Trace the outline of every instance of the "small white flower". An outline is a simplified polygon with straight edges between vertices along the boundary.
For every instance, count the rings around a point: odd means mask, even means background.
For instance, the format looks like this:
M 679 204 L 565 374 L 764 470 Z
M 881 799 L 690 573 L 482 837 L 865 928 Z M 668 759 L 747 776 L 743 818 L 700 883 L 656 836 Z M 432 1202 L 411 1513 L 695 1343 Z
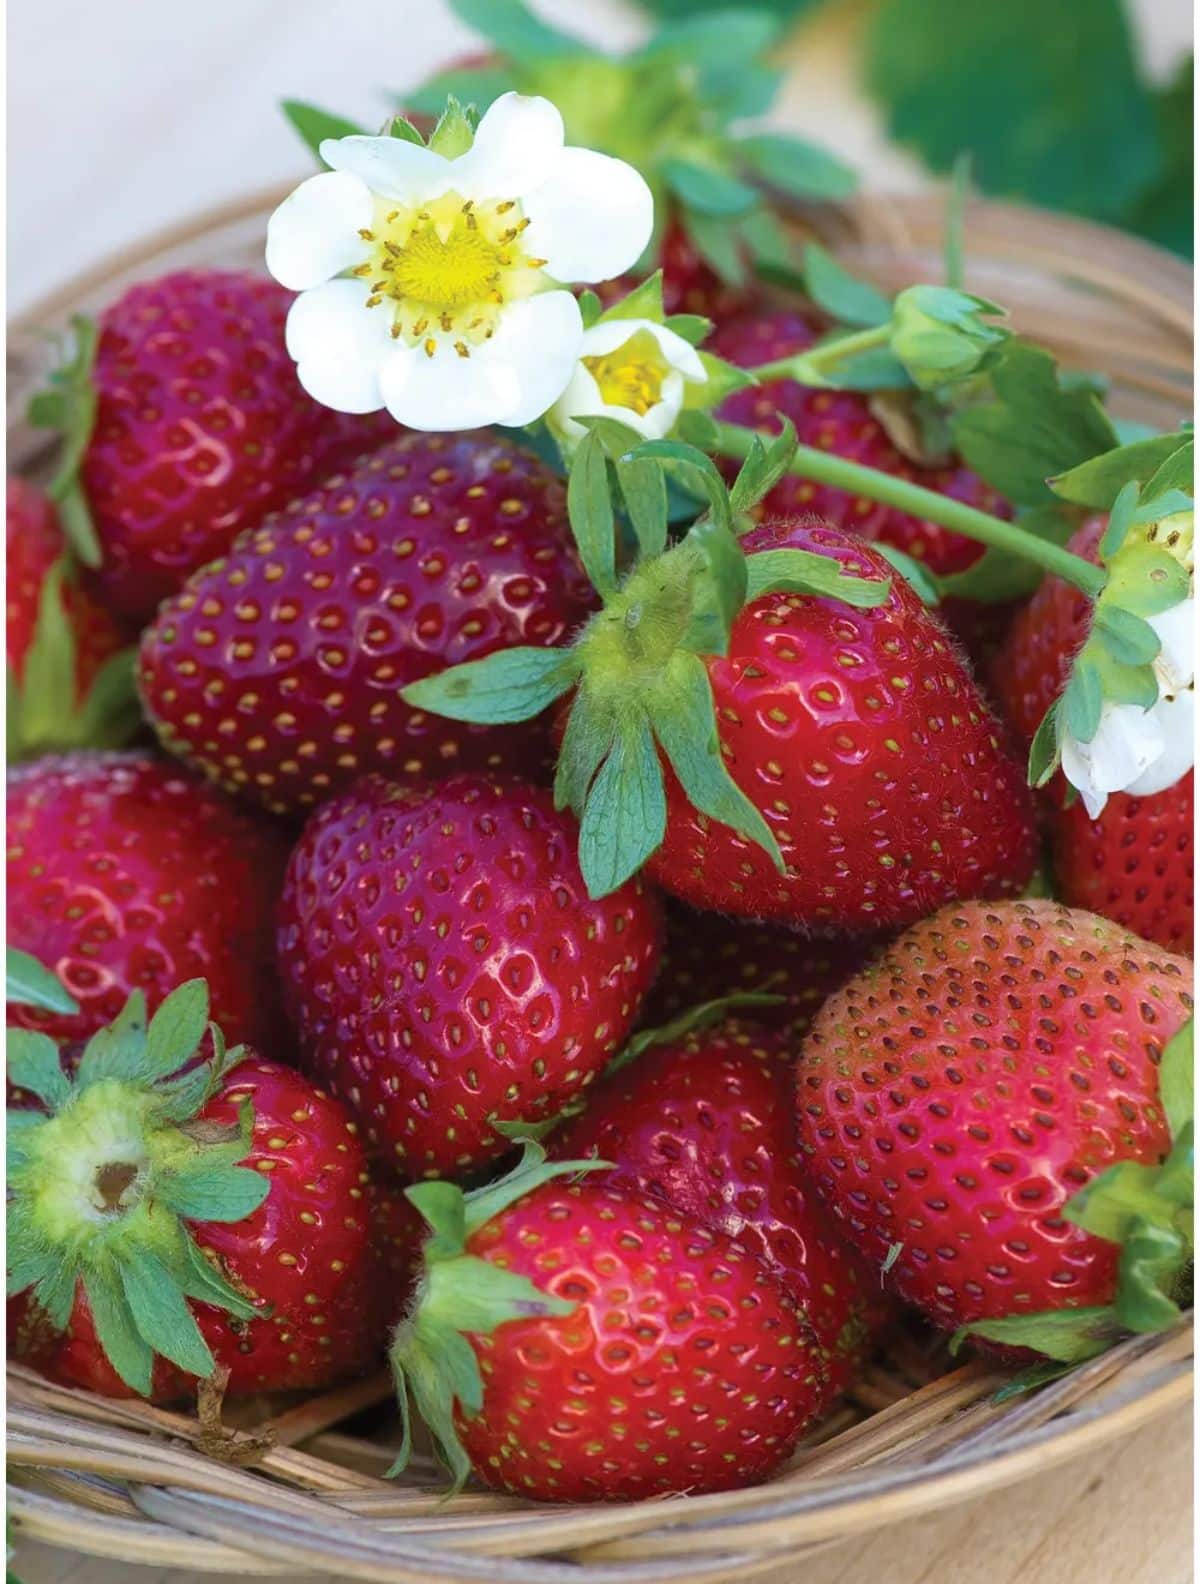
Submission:
M 1190 597 L 1165 613 L 1147 618 L 1159 637 L 1162 648 L 1152 664 L 1160 692 L 1157 702 L 1149 708 L 1105 700 L 1101 707 L 1100 724 L 1094 737 L 1085 744 L 1065 732 L 1062 744 L 1062 769 L 1069 782 L 1078 789 L 1090 818 L 1098 818 L 1112 792 L 1125 792 L 1135 796 L 1149 796 L 1167 789 L 1188 772 L 1194 762 L 1194 602 Z
M 706 383 L 708 374 L 695 348 L 676 332 L 649 319 L 616 319 L 600 321 L 584 332 L 575 371 L 549 417 L 550 425 L 569 441 L 578 441 L 587 431 L 577 420 L 581 416 L 602 415 L 622 422 L 649 439 L 664 438 L 674 426 L 684 405 L 686 383 Z
M 643 177 L 623 161 L 564 144 L 563 120 L 549 100 L 509 93 L 496 100 L 479 123 L 473 146 L 455 159 L 399 138 L 354 136 L 322 143 L 321 152 L 332 171 L 308 179 L 279 206 L 268 224 L 266 264 L 277 281 L 300 293 L 289 314 L 286 342 L 302 383 L 316 401 L 343 412 L 369 412 L 385 406 L 398 422 L 422 430 L 463 429 L 493 423 L 525 425 L 543 414 L 560 395 L 574 371 L 583 331 L 578 305 L 561 283 L 602 281 L 631 267 L 650 239 L 653 201 Z

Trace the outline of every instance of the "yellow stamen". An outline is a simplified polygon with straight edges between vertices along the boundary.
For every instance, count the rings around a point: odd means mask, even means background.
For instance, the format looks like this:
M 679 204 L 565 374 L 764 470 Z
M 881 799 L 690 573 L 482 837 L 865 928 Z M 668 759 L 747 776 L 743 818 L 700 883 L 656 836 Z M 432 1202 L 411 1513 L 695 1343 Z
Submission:
M 620 346 L 603 355 L 585 356 L 581 360 L 594 379 L 606 404 L 628 408 L 642 417 L 660 402 L 664 379 L 669 371 L 657 342 L 649 331 L 638 331 Z
M 434 356 L 436 349 L 436 341 L 432 338 L 427 338 L 424 343 L 424 350 L 427 356 L 431 358 Z

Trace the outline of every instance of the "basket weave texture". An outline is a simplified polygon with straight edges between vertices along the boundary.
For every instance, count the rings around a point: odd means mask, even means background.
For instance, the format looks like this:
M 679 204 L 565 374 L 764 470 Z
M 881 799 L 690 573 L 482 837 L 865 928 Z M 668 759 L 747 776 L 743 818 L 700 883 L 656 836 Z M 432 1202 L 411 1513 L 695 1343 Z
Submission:
M 8 1368 L 9 1513 L 19 1533 L 79 1551 L 154 1566 L 292 1579 L 314 1571 L 391 1584 L 618 1584 L 746 1579 L 791 1563 L 827 1544 L 954 1503 L 1042 1471 L 1132 1431 L 1187 1399 L 1191 1389 L 1191 1317 L 1168 1333 L 1130 1340 L 1038 1391 L 1003 1399 L 1006 1373 L 980 1360 L 955 1367 L 943 1341 L 917 1328 L 897 1334 L 841 1405 L 804 1441 L 785 1472 L 767 1485 L 725 1494 L 589 1507 L 541 1507 L 477 1490 L 444 1500 L 440 1472 L 429 1457 L 416 1457 L 401 1482 L 383 1478 L 398 1438 L 386 1373 L 307 1400 L 257 1400 L 178 1413 L 53 1386 L 19 1365 Z M 1098 370 L 1111 380 L 1110 406 L 1117 416 L 1169 428 L 1192 410 L 1192 275 L 1183 262 L 1106 228 L 1010 205 L 978 201 L 967 212 L 967 287 L 1012 308 L 1014 328 L 1049 346 L 1065 366 Z M 23 421 L 25 402 L 50 362 L 48 337 L 72 312 L 95 312 L 132 281 L 183 266 L 258 265 L 266 217 L 282 192 L 247 199 L 135 247 L 39 305 L 9 329 L 9 469 L 36 473 L 48 457 L 46 437 Z M 797 234 L 820 238 L 851 269 L 889 291 L 939 275 L 943 201 L 933 196 L 796 210 L 789 217 Z

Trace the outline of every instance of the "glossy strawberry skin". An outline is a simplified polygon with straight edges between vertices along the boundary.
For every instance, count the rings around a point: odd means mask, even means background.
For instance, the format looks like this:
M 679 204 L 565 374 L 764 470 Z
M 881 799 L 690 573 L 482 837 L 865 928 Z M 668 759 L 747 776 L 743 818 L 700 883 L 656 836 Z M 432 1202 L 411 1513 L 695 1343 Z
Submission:
M 577 1305 L 572 1315 L 505 1322 L 489 1335 L 469 1335 L 485 1381 L 482 1413 L 471 1420 L 459 1414 L 458 1430 L 478 1476 L 490 1485 L 528 1497 L 552 1501 L 633 1499 L 686 1490 L 695 1493 L 744 1486 L 766 1477 L 785 1459 L 826 1398 L 823 1365 L 803 1317 L 758 1260 L 721 1235 L 659 1205 L 587 1181 L 569 1187 L 552 1182 L 524 1197 L 469 1238 L 467 1252 L 526 1277 L 541 1289 Z
M 347 416 L 319 406 L 302 388 L 284 344 L 284 324 L 293 296 L 268 278 L 242 272 L 182 271 L 132 286 L 102 316 L 92 380 L 99 402 L 80 476 L 104 557 L 95 579 L 104 605 L 138 626 L 196 569 L 226 550 L 236 535 L 395 431 L 388 415 Z
M 237 1288 L 265 1311 L 262 1318 L 242 1322 L 207 1304 L 194 1302 L 193 1313 L 218 1366 L 230 1370 L 227 1390 L 233 1395 L 290 1390 L 318 1390 L 370 1368 L 382 1355 L 387 1329 L 398 1317 L 405 1296 L 395 1263 L 387 1273 L 372 1227 L 370 1188 L 361 1140 L 342 1107 L 299 1074 L 276 1063 L 252 1056 L 232 1071 L 198 1119 L 225 1127 L 236 1125 L 239 1105 L 248 1100 L 254 1107 L 253 1141 L 245 1164 L 270 1175 L 271 1192 L 257 1211 L 238 1223 L 189 1223 L 195 1242 Z M 54 1381 L 116 1398 L 135 1395 L 116 1374 L 99 1346 L 87 1297 L 80 1286 L 66 1332 L 54 1333 L 25 1294 L 9 1301 L 9 1351 Z M 196 1381 L 160 1356 L 153 1371 L 153 1400 L 163 1402 L 194 1394 Z
M 535 773 L 550 756 L 545 721 L 500 727 L 468 726 L 412 709 L 400 699 L 400 689 L 429 673 L 517 644 L 561 644 L 594 598 L 571 547 L 561 482 L 541 462 L 506 441 L 479 435 L 403 437 L 376 451 L 344 479 L 335 480 L 235 546 L 229 555 L 197 574 L 144 635 L 140 659 L 141 693 L 165 745 L 227 787 L 280 812 L 312 806 L 372 769 L 409 781 L 483 767 Z
M 1058 894 L 1071 905 L 1090 908 L 1168 950 L 1192 954 L 1194 936 L 1194 775 L 1191 771 L 1172 786 L 1146 798 L 1114 793 L 1097 819 L 1090 819 L 1081 801 L 1069 799 L 1065 779 L 1057 775 L 1042 795 Z M 993 669 L 992 690 L 1027 749 L 1040 722 L 1065 685 L 1072 660 L 1087 637 L 1091 606 L 1084 594 L 1058 578 L 1048 577 L 1016 616 Z M 1095 562 L 1106 519 L 1094 517 L 1080 528 L 1067 547 Z
M 1062 1219 L 1062 1205 L 1088 1180 L 1118 1160 L 1158 1161 L 1170 1145 L 1158 1096 L 1158 1065 L 1164 1045 L 1191 1013 L 1191 964 L 1138 940 L 1099 917 L 1040 901 L 947 908 L 907 933 L 822 1009 L 806 1041 L 797 1069 L 800 1142 L 819 1188 L 863 1253 L 882 1262 L 896 1242 L 902 1245 L 886 1281 L 944 1328 L 1009 1314 L 1107 1303 L 1113 1295 L 1119 1249 Z
M 1001 747 L 999 732 L 944 627 L 876 551 L 853 536 L 821 524 L 765 524 L 745 536 L 746 552 L 790 547 L 825 554 L 856 575 L 892 581 L 886 603 L 861 611 L 829 597 L 765 595 L 747 605 L 733 623 L 728 655 L 707 660 L 727 769 L 770 825 L 789 868 L 781 877 L 762 848 L 696 812 L 669 774 L 667 835 L 647 871 L 665 890 L 697 907 L 785 923 L 824 933 L 869 934 L 907 925 L 954 897 L 1018 895 L 1032 872 L 1036 854 L 1031 801 L 1022 769 Z
M 278 952 L 287 1006 L 311 1072 L 349 1104 L 386 1168 L 405 1178 L 459 1174 L 495 1159 L 512 1146 L 490 1123 L 549 1117 L 593 1078 L 624 1041 L 658 965 L 661 921 L 658 904 L 636 880 L 599 901 L 588 900 L 575 854 L 576 833 L 570 817 L 554 811 L 549 793 L 503 777 L 459 776 L 437 785 L 403 788 L 371 776 L 315 814 L 291 857 L 279 912 Z
M 729 1237 L 760 1259 L 805 1313 L 826 1364 L 830 1398 L 848 1386 L 886 1312 L 877 1273 L 857 1257 L 814 1190 L 796 1145 L 792 1099 L 795 1046 L 787 1037 L 733 1022 L 648 1050 L 597 1087 L 584 1114 L 550 1137 L 550 1154 L 560 1160 L 594 1157 L 615 1163 L 604 1184 L 665 1203 Z
M 56 562 L 64 555 L 65 545 L 55 506 L 43 491 L 20 477 L 7 478 L 6 521 L 6 656 L 18 682 L 23 679 L 25 658 L 36 632 L 44 581 Z M 123 646 L 123 634 L 109 613 L 71 579 L 63 583 L 62 605 L 76 645 L 76 702 L 81 702 L 105 661 Z
M 12 1004 L 8 1022 L 45 1031 L 61 1041 L 83 1038 L 110 1022 L 136 987 L 145 990 L 151 1012 L 176 984 L 196 976 L 209 982 L 213 1015 L 231 1044 L 244 1040 L 269 1047 L 279 1027 L 278 999 L 273 964 L 273 909 L 282 882 L 287 846 L 284 836 L 178 766 L 146 753 L 80 753 L 48 757 L 8 772 L 8 939 L 57 973 L 82 1008 L 76 1015 L 48 1014 Z
M 777 1005 L 735 1008 L 738 1022 L 784 1032 L 795 1042 L 803 1036 L 823 1001 L 863 964 L 875 944 L 867 940 L 812 937 L 775 925 L 732 919 L 671 903 L 666 910 L 667 927 L 662 964 L 641 1021 L 650 1027 L 662 1025 L 703 1002 L 739 993 L 765 991 L 779 998 Z

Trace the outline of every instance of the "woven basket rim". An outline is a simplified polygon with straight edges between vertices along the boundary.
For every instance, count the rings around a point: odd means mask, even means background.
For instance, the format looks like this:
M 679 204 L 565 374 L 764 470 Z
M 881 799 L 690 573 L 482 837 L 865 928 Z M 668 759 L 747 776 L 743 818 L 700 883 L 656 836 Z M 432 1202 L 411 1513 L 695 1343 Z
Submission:
M 356 1407 L 374 1401 L 375 1379 L 274 1414 L 266 1421 L 277 1442 L 256 1469 L 237 1474 L 199 1447 L 195 1421 L 140 1405 L 118 1405 L 47 1384 L 19 1365 L 8 1370 L 13 1416 L 11 1504 L 19 1528 L 34 1537 L 122 1559 L 287 1577 L 320 1568 L 363 1579 L 552 1584 L 749 1578 L 827 1544 L 990 1491 L 1093 1449 L 1183 1402 L 1191 1391 L 1191 1316 L 1169 1333 L 1131 1340 L 1038 1393 L 1000 1406 L 991 1400 L 1001 1377 L 980 1363 L 941 1374 L 919 1388 L 908 1365 L 886 1362 L 802 1449 L 795 1467 L 767 1485 L 716 1495 L 580 1508 L 530 1507 L 476 1495 L 439 1506 L 419 1489 L 384 1485 L 377 1450 L 340 1433 L 336 1426 Z M 1192 290 L 1190 266 L 1152 245 L 1090 222 L 1000 200 L 971 199 L 967 240 L 987 245 L 969 258 L 970 271 L 1014 271 L 1033 283 L 1020 309 L 1060 355 L 1083 366 L 1100 352 L 1122 402 L 1172 422 L 1190 408 Z M 244 232 L 292 190 L 288 182 L 240 196 L 144 236 L 46 294 L 8 323 L 15 384 L 29 386 L 46 345 L 42 332 L 108 285 L 167 254 L 215 243 L 250 263 Z M 784 206 L 796 232 L 820 237 L 855 268 L 890 288 L 937 256 L 945 197 L 873 194 L 844 205 Z M 8 438 L 33 461 L 29 431 L 10 417 Z

